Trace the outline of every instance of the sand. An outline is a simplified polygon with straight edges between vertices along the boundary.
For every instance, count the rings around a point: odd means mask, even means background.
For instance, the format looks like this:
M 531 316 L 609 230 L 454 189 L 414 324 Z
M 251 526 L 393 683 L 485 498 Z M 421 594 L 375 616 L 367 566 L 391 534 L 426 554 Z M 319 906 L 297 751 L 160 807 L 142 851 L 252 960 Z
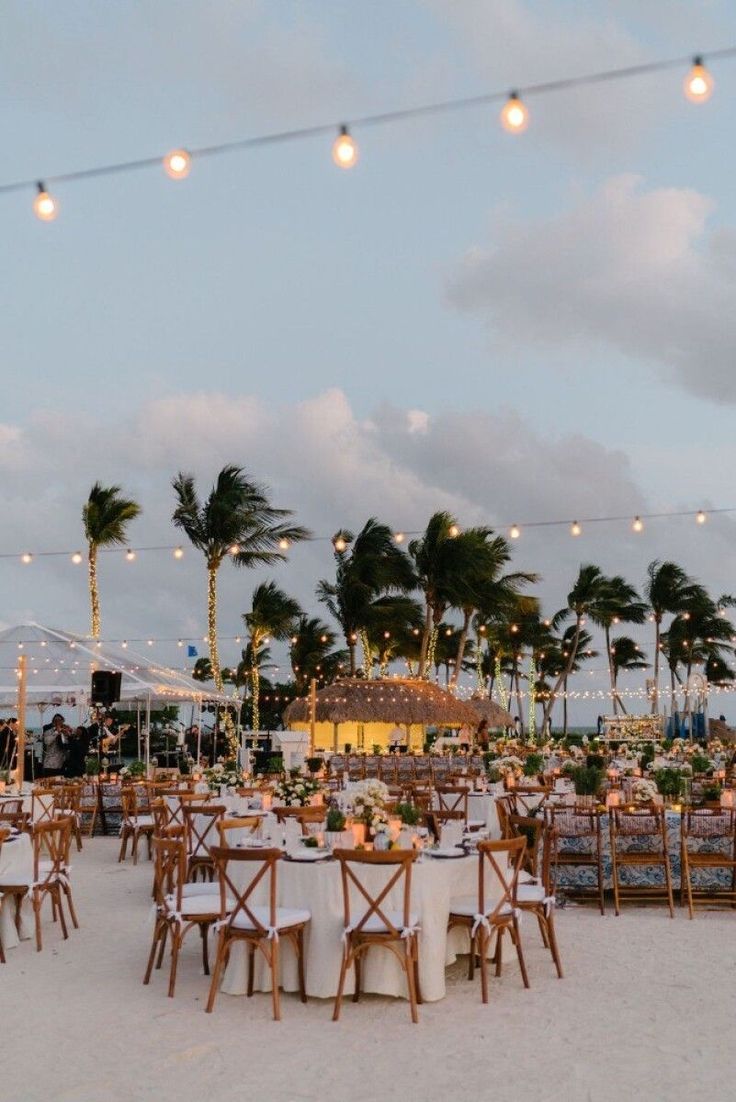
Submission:
M 72 876 L 81 926 L 66 942 L 47 918 L 44 951 L 38 955 L 30 941 L 8 952 L 8 963 L 0 968 L 0 1010 L 4 1055 L 0 1084 L 2 1102 L 81 1102 L 157 1100 L 292 1102 L 322 1098 L 337 1102 L 383 1099 L 552 1100 L 692 1099 L 694 1092 L 718 1100 L 732 1097 L 730 1061 L 735 999 L 736 912 L 706 911 L 690 922 L 680 910 L 673 922 L 662 908 L 628 908 L 619 919 L 579 906 L 558 911 L 558 932 L 567 977 L 560 982 L 530 920 L 523 925 L 532 989 L 523 990 L 518 971 L 509 961 L 486 1006 L 480 1003 L 479 984 L 467 982 L 463 962 L 448 970 L 448 998 L 422 1007 L 420 1026 L 411 1026 L 405 1001 L 367 996 L 357 1006 L 346 1001 L 340 1023 L 331 1023 L 332 1003 L 283 997 L 283 1022 L 271 1022 L 270 996 L 220 997 L 212 1015 L 203 1012 L 208 980 L 201 974 L 198 937 L 192 936 L 181 963 L 176 998 L 167 999 L 163 971 L 145 988 L 141 982 L 149 944 L 150 864 L 116 864 L 117 840 L 95 837 L 74 860 Z

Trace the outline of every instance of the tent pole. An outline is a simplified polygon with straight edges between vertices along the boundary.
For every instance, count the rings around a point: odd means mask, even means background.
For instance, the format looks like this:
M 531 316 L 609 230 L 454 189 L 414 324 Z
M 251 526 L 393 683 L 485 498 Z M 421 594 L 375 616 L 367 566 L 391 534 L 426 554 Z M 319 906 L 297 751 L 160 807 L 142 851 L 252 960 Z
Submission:
M 146 701 L 145 739 L 145 755 L 146 775 L 149 776 L 150 764 L 150 725 L 151 703 L 150 691 Z
M 136 708 L 137 714 L 136 718 L 137 740 L 137 757 L 140 761 L 142 756 L 141 749 L 141 720 L 140 699 L 136 703 Z
M 310 718 L 310 756 L 314 756 L 315 751 L 316 729 L 316 701 L 317 683 L 316 678 L 313 677 L 310 682 L 310 706 L 309 710 Z
M 201 750 L 202 706 L 201 696 L 198 701 L 197 722 L 198 731 L 197 738 L 196 754 L 197 760 L 196 766 L 199 771 L 201 764 Z
M 17 777 L 18 793 L 22 791 L 24 776 L 26 732 L 26 694 L 27 660 L 25 655 L 20 655 L 18 661 L 18 671 L 17 724 Z

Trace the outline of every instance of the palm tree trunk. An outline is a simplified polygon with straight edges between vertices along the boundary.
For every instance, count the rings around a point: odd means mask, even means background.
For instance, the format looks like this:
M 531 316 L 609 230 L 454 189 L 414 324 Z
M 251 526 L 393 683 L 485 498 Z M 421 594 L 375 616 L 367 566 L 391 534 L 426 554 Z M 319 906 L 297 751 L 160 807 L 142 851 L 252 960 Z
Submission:
M 451 682 L 451 687 L 456 687 L 461 669 L 462 661 L 464 654 L 467 641 L 470 622 L 472 614 L 472 610 L 464 610 L 463 624 L 459 640 L 454 670 Z
M 347 641 L 349 656 L 349 664 L 350 676 L 354 678 L 356 671 L 356 646 L 351 633 L 347 637 Z
M 251 715 L 252 729 L 255 731 L 260 730 L 260 710 L 259 706 L 260 690 L 259 666 L 256 658 L 254 656 L 251 672 Z
M 515 678 L 517 710 L 520 723 L 520 734 L 523 736 L 525 728 L 521 689 L 521 679 L 518 665 L 515 670 Z
M 655 638 L 654 667 L 653 671 L 654 677 L 654 686 L 651 712 L 655 715 L 659 715 L 659 678 L 660 656 L 660 618 L 658 614 L 655 614 Z
M 425 611 L 425 622 L 422 636 L 419 663 L 419 678 L 426 677 L 430 664 L 428 660 L 428 655 L 432 630 L 432 609 L 428 600 Z
M 563 684 L 563 737 L 568 735 L 568 712 L 567 689 L 567 677 Z
M 90 543 L 88 553 L 88 573 L 91 613 L 91 636 L 96 639 L 99 638 L 101 627 L 97 571 L 97 548 L 95 544 Z
M 611 651 L 610 628 L 607 623 L 604 628 L 606 649 L 608 661 L 609 675 L 611 688 L 612 708 L 614 716 L 618 714 L 618 706 L 619 702 L 616 690 L 616 678 L 613 657 Z
M 219 564 L 208 562 L 208 641 L 210 661 L 213 679 L 218 692 L 222 690 L 222 682 L 219 659 L 217 632 L 217 572 Z
M 362 665 L 364 675 L 366 679 L 371 679 L 373 667 L 373 658 L 367 632 L 365 628 L 361 628 L 359 633 L 363 655 L 363 661 Z
M 565 668 L 561 671 L 545 705 L 543 716 L 543 726 L 545 725 L 549 717 L 556 695 L 563 683 L 567 686 L 567 680 L 573 668 L 576 658 L 579 644 L 579 640 L 581 628 L 581 617 L 579 614 L 576 619 L 575 633 L 570 648 L 567 664 Z

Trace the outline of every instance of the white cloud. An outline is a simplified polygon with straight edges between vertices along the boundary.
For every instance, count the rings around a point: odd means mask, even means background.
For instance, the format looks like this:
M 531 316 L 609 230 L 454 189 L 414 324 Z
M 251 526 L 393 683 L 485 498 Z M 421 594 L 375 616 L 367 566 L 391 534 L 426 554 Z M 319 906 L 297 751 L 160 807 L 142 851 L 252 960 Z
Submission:
M 603 346 L 655 365 L 663 376 L 695 394 L 719 401 L 736 401 L 736 374 L 733 369 L 733 349 L 736 336 L 736 234 L 730 229 L 709 230 L 708 220 L 714 206 L 707 197 L 689 189 L 667 188 L 645 189 L 639 178 L 629 175 L 611 179 L 595 193 L 561 214 L 534 222 L 497 221 L 491 230 L 492 244 L 471 249 L 459 265 L 450 284 L 450 300 L 460 309 L 483 314 L 500 340 L 550 350 L 583 350 Z

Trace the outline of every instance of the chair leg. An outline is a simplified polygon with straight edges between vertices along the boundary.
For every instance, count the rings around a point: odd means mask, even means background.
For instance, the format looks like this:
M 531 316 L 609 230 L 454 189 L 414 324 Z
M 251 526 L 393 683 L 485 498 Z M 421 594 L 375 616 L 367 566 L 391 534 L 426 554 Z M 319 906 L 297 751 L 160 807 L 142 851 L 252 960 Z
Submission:
M 688 911 L 690 920 L 694 919 L 694 912 L 692 886 L 690 874 L 689 864 L 686 858 L 681 867 L 681 893 L 683 888 L 686 892 L 688 905 Z
M 343 949 L 342 960 L 337 992 L 336 993 L 332 1020 L 336 1022 L 339 1020 L 346 975 L 349 964 L 350 951 L 347 945 Z
M 475 962 L 477 949 L 476 942 L 476 935 L 473 934 L 471 929 L 470 936 L 470 947 L 468 971 L 468 979 L 472 982 L 474 978 Z
M 158 957 L 156 964 L 156 969 L 160 970 L 162 966 L 164 954 L 168 937 L 168 929 L 169 931 L 168 923 L 163 924 L 163 928 Z
M 252 997 L 254 989 L 254 965 L 256 948 L 254 942 L 248 942 L 248 970 L 247 993 L 247 997 Z
M 355 978 L 355 982 L 353 998 L 352 1002 L 356 1003 L 359 1001 L 361 990 L 362 968 L 362 956 L 360 953 L 356 953 L 354 965 Z
M 518 920 L 514 917 L 511 929 L 512 931 L 512 939 L 515 945 L 518 960 L 523 981 L 525 988 L 529 988 L 530 986 L 522 948 Z
M 78 929 L 79 925 L 75 909 L 70 885 L 65 884 L 61 887 L 66 898 L 72 923 L 74 928 Z
M 673 898 L 672 879 L 669 858 L 665 847 L 664 854 L 664 864 L 665 878 L 670 917 L 674 919 L 674 905 Z
M 296 946 L 300 998 L 302 1003 L 306 1003 L 307 999 L 305 973 L 304 946 L 304 928 L 302 927 L 298 932 L 296 936 Z
M 33 901 L 33 905 L 35 921 L 36 943 L 37 951 L 42 951 L 42 946 L 41 919 L 40 913 L 41 903 L 41 898 L 40 893 L 34 891 Z
M 120 863 L 124 861 L 126 857 L 128 834 L 124 825 L 122 832 L 121 839 L 121 846 L 119 854 L 118 863 Z
M 208 942 L 209 924 L 203 922 L 200 926 L 200 933 L 202 941 L 203 968 L 205 975 L 209 975 Z
M 174 997 L 178 963 L 179 952 L 181 945 L 181 934 L 179 930 L 172 928 L 171 933 L 172 942 L 171 961 L 168 995 L 169 999 Z
M 484 1004 L 488 1004 L 488 961 L 487 957 L 490 940 L 490 936 L 482 925 L 476 933 L 476 944 L 478 948 L 479 958 L 479 965 L 481 977 L 481 997 Z
M 280 975 L 279 960 L 279 939 L 275 937 L 271 940 L 270 955 L 269 959 L 272 977 L 272 988 L 273 1018 L 277 1021 L 281 1021 L 280 1002 L 280 994 L 279 979 Z
M 418 1013 L 416 993 L 414 981 L 414 971 L 411 947 L 407 945 L 404 950 L 405 956 L 404 963 L 404 967 L 406 975 L 410 1006 L 411 1019 L 413 1024 L 418 1024 Z
M 497 932 L 495 953 L 494 958 L 496 968 L 495 973 L 496 977 L 500 977 L 502 968 L 503 940 L 503 929 L 501 926 Z
M 137 864 L 138 850 L 138 831 L 134 829 L 132 839 L 132 847 L 131 854 L 133 861 L 134 866 L 138 865 Z
M 612 875 L 614 898 L 614 909 L 616 917 L 620 916 L 620 903 L 619 890 L 618 867 L 615 855 L 615 848 L 612 847 Z
M 163 944 L 165 932 L 165 926 L 162 930 L 161 924 L 157 922 L 154 932 L 151 948 L 148 959 L 146 970 L 144 975 L 143 984 L 148 985 L 150 981 L 157 949 L 159 946 L 159 938 Z
M 551 908 L 549 913 L 546 917 L 546 925 L 548 934 L 550 951 L 558 974 L 558 978 L 563 979 L 563 972 L 557 939 L 554 918 L 554 913 Z
M 544 948 L 549 948 L 549 943 L 547 933 L 545 917 L 542 912 L 537 912 L 538 923 Z
M 423 999 L 421 991 L 419 967 L 419 947 L 417 938 L 415 935 L 413 949 L 414 984 L 415 986 L 417 1004 L 422 1005 L 424 1000 Z
M 223 928 L 219 935 L 215 961 L 212 974 L 207 1004 L 205 1010 L 207 1013 L 211 1013 L 213 1009 L 221 977 L 225 955 L 226 946 L 225 941 L 226 934 Z
M 60 885 L 57 883 L 54 888 L 52 897 L 54 897 L 58 907 L 58 913 L 64 940 L 68 939 L 68 930 L 64 913 L 62 899 L 62 893 Z

